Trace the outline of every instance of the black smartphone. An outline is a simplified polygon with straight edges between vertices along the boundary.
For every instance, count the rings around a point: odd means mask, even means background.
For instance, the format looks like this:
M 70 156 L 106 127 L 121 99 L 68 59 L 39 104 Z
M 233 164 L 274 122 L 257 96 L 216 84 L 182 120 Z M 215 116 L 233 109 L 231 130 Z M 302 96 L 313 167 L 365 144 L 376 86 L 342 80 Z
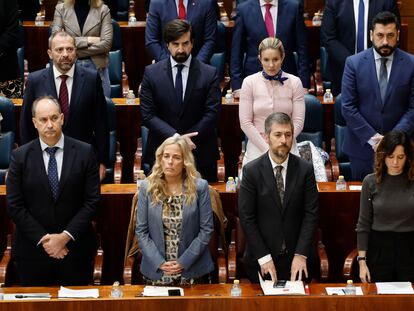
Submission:
M 275 282 L 274 283 L 273 287 L 276 288 L 284 288 L 286 286 L 286 282 L 288 281 L 285 280 L 278 280 Z
M 181 296 L 181 293 L 179 289 L 169 289 L 168 291 L 168 295 L 171 296 Z

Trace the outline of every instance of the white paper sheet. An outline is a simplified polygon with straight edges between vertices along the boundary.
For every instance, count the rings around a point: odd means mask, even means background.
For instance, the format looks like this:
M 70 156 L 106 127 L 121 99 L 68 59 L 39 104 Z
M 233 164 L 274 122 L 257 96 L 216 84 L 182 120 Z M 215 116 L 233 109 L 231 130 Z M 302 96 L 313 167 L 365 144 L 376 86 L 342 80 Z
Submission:
M 184 292 L 183 288 L 177 287 L 172 287 L 154 286 L 146 286 L 144 287 L 143 296 L 169 296 L 168 291 L 171 290 L 180 290 L 180 296 L 184 296 Z
M 377 292 L 379 294 L 414 294 L 414 291 L 410 282 L 376 282 Z
M 50 293 L 16 293 L 12 294 L 4 294 L 3 296 L 3 300 L 43 300 L 47 299 L 47 300 L 51 299 L 51 297 Z
M 346 287 L 326 287 L 325 289 L 328 295 L 346 295 Z M 363 292 L 361 287 L 360 286 L 356 286 L 356 295 L 363 295 Z
M 283 288 L 275 288 L 273 287 L 274 283 L 270 280 L 263 280 L 259 272 L 259 278 L 261 287 L 263 291 L 264 295 L 305 295 L 305 291 L 304 286 L 302 281 L 287 281 L 285 287 Z
M 349 190 L 354 191 L 361 191 L 362 189 L 362 185 L 349 185 Z
M 74 290 L 61 286 L 58 292 L 58 298 L 98 298 L 99 296 L 99 290 L 97 289 L 90 289 Z

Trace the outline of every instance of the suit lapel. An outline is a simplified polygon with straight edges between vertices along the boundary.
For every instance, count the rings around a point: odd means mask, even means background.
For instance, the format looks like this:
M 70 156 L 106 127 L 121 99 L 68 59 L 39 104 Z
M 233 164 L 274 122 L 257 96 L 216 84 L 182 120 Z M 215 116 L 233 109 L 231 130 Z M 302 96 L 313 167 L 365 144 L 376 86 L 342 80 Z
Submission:
M 80 102 L 79 98 L 81 94 L 85 80 L 84 82 L 84 73 L 81 67 L 75 64 L 75 68 L 74 73 L 72 88 L 70 99 L 69 112 L 69 120 L 64 124 L 66 125 L 73 116 L 76 115 L 77 104 Z
M 195 85 L 195 81 L 200 77 L 200 70 L 198 62 L 196 61 L 194 57 L 192 57 L 190 65 L 189 70 L 184 98 L 182 106 L 180 108 L 180 116 L 181 116 L 183 112 L 185 107 L 189 104 L 189 100 L 191 97 L 191 93 Z
M 261 9 L 260 3 L 259 0 L 256 1 L 251 3 L 250 11 L 254 21 L 256 21 L 257 29 L 258 33 L 259 31 L 259 36 L 262 38 L 268 37 L 268 35 L 265 23 Z M 278 15 L 278 21 L 280 20 L 279 17 L 279 12 Z M 279 7 L 281 2 L 282 1 L 279 1 Z M 276 32 L 278 28 L 279 27 L 276 27 Z
M 73 9 L 67 10 L 66 11 L 66 17 L 67 23 L 65 23 L 65 28 L 66 26 L 67 30 L 71 30 L 75 35 L 81 37 L 82 35 L 82 33 L 81 33 L 78 21 L 75 11 L 74 7 L 71 8 Z
M 192 20 L 194 14 L 197 10 L 197 8 L 198 4 L 196 0 L 188 0 L 186 11 L 186 20 L 190 21 L 191 20 Z
M 45 88 L 46 88 L 46 93 L 51 95 L 55 98 L 58 98 L 57 93 L 54 75 L 53 72 L 53 66 L 50 66 L 45 72 L 43 76 Z
M 356 37 L 355 19 L 354 6 L 353 1 L 343 1 L 344 7 L 345 5 L 344 11 L 347 12 L 350 20 L 348 25 L 351 29 L 352 36 L 351 38 L 351 42 L 352 42 L 351 46 L 354 46 L 353 51 L 355 51 Z M 367 23 L 367 27 L 369 27 L 369 23 Z M 370 18 L 369 21 L 371 20 Z
M 394 51 L 393 60 L 390 74 L 387 85 L 387 88 L 383 104 L 384 106 L 388 98 L 393 91 L 395 87 L 399 85 L 398 80 L 397 74 L 404 71 L 402 67 L 403 67 L 403 59 L 400 54 L 398 48 Z
M 377 105 L 381 110 L 382 106 L 382 102 L 377 73 L 374 55 L 373 48 L 371 48 L 360 53 L 364 53 L 364 61 L 368 66 L 368 74 L 370 78 L 370 81 L 376 81 L 376 83 L 374 83 L 375 87 L 374 87 L 376 98 L 375 105 Z
M 297 177 L 297 171 L 298 159 L 291 154 L 290 153 L 288 164 L 286 177 L 285 186 L 285 190 L 283 206 L 283 211 L 285 211 L 288 205 L 288 202 L 295 188 Z
M 272 198 L 275 204 L 279 209 L 281 211 L 282 211 L 282 207 L 279 195 L 277 189 L 276 179 L 275 178 L 273 168 L 270 161 L 268 157 L 268 153 L 266 153 L 262 156 L 261 161 L 261 172 L 265 186 L 269 189 L 272 194 Z
M 165 62 L 163 68 L 164 73 L 167 78 L 167 86 L 165 90 L 165 91 L 169 93 L 168 98 L 172 99 L 172 101 L 174 104 L 175 108 L 174 110 L 178 113 L 180 112 L 181 106 L 180 108 L 181 104 L 177 102 L 179 101 L 178 100 L 176 96 L 175 90 L 172 73 L 172 69 L 170 57 L 167 58 Z
M 45 193 L 47 193 L 51 201 L 52 200 L 53 202 L 53 197 L 46 170 L 43 157 L 43 152 L 41 148 L 40 142 L 39 138 L 33 142 L 32 148 L 33 152 L 33 160 L 34 166 L 37 170 L 37 174 L 35 175 L 39 177 L 39 181 L 45 188 Z
M 83 36 L 87 34 L 91 29 L 97 26 L 97 21 L 101 20 L 100 19 L 100 13 L 98 9 L 94 8 L 91 7 L 84 24 L 82 34 Z
M 69 175 L 72 169 L 72 166 L 76 157 L 76 149 L 74 145 L 69 141 L 65 135 L 64 140 L 64 148 L 62 165 L 61 176 L 59 182 L 59 189 L 57 199 L 59 199 L 60 194 L 61 194 Z
M 167 14 L 170 14 L 171 18 L 171 20 L 174 19 L 178 19 L 178 11 L 177 6 L 175 0 L 169 0 L 168 3 Z

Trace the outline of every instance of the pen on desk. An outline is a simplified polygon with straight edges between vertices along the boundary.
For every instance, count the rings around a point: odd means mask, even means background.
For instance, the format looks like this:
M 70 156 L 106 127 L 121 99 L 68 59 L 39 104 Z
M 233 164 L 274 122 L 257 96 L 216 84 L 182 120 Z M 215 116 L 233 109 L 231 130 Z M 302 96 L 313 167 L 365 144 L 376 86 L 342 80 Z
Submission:
M 25 295 L 17 294 L 19 295 L 15 295 L 15 298 L 19 299 L 28 298 L 51 298 L 51 295 L 50 294 L 38 295 Z
M 346 294 L 347 296 L 347 291 L 346 293 L 345 289 L 341 289 L 345 296 Z
M 310 295 L 310 289 L 308 284 L 306 284 L 305 287 L 305 293 L 306 295 Z

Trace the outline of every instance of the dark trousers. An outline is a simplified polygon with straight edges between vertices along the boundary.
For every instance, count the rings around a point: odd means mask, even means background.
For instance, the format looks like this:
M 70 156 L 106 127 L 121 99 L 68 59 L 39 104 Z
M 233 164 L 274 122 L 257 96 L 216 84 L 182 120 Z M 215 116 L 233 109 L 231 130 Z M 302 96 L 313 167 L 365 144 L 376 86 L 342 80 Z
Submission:
M 352 180 L 355 181 L 362 181 L 365 177 L 367 175 L 373 172 L 373 159 L 365 160 L 357 158 L 352 157 L 348 157 L 350 158 L 351 166 Z
M 204 166 L 197 167 L 197 169 L 201 175 L 201 177 L 209 182 L 217 182 L 217 162 L 213 162 L 212 164 Z
M 70 252 L 64 259 L 42 258 L 16 258 L 16 264 L 21 286 L 40 286 L 61 285 L 65 286 L 72 285 L 87 285 L 92 279 L 92 259 L 89 258 L 70 256 Z
M 367 256 L 367 263 L 371 276 L 371 282 L 386 282 L 405 281 L 414 282 L 414 232 L 406 232 L 402 233 L 396 232 L 384 232 L 372 231 L 370 234 Z
M 273 259 L 277 274 L 277 280 L 290 280 L 290 273 L 293 256 L 289 254 L 282 254 L 284 255 L 279 255 L 274 258 Z M 258 272 L 260 272 L 260 266 L 257 261 L 251 263 L 248 269 L 248 276 L 249 280 L 253 283 L 259 283 Z M 270 275 L 261 276 L 262 278 L 270 280 Z

